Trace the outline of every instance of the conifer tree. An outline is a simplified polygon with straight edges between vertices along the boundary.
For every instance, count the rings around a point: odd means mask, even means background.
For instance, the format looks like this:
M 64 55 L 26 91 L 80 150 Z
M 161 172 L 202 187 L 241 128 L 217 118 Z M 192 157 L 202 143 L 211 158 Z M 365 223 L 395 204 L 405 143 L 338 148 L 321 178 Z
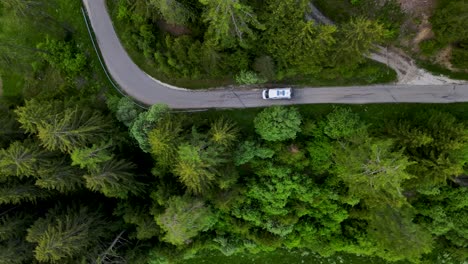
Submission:
M 86 187 L 93 191 L 97 191 L 102 192 L 105 196 L 126 199 L 130 194 L 137 195 L 142 191 L 143 184 L 136 181 L 135 166 L 133 163 L 123 160 L 111 159 L 111 160 L 101 163 L 97 169 L 91 169 L 84 177 L 86 181 Z
M 264 29 L 264 27 L 257 19 L 256 15 L 251 7 L 242 3 L 238 0 L 198 0 L 207 7 L 203 13 L 204 21 L 209 23 L 207 34 L 213 42 L 219 44 L 223 47 L 233 45 L 232 41 L 237 39 L 241 45 L 246 45 L 250 40 L 254 40 L 256 36 L 253 29 Z
M 150 5 L 157 9 L 164 19 L 170 24 L 188 25 L 189 20 L 195 19 L 195 15 L 190 8 L 185 5 L 177 0 L 150 0 Z
M 52 100 L 45 102 L 35 99 L 30 100 L 25 102 L 24 106 L 17 107 L 15 111 L 18 117 L 18 121 L 21 125 L 21 128 L 27 132 L 36 134 L 38 131 L 38 127 L 42 122 L 48 123 L 54 117 L 62 112 L 64 108 L 64 103 L 60 101 L 56 100 Z
M 209 131 L 210 139 L 213 143 L 222 147 L 228 148 L 232 146 L 232 144 L 236 141 L 239 131 L 235 123 L 225 118 L 221 117 L 212 123 Z
M 384 204 L 398 208 L 407 202 L 402 193 L 402 183 L 412 177 L 406 170 L 412 164 L 401 150 L 393 150 L 393 141 L 388 141 L 374 140 L 365 142 L 356 146 L 351 144 L 344 143 L 337 147 L 334 154 L 334 158 L 337 176 L 342 179 L 349 189 L 350 194 L 364 201 L 366 206 L 370 208 Z
M 172 166 L 177 155 L 177 144 L 179 140 L 180 134 L 182 131 L 181 122 L 172 118 L 165 118 L 165 119 L 160 121 L 160 122 L 154 129 L 149 132 L 148 137 L 148 141 L 151 147 L 151 154 L 153 154 L 158 166 L 162 168 L 168 168 Z
M 71 259 L 83 261 L 89 249 L 97 244 L 99 238 L 105 235 L 105 231 L 103 217 L 95 210 L 92 211 L 85 207 L 69 207 L 62 211 L 57 207 L 50 210 L 44 218 L 39 218 L 28 230 L 27 241 L 35 244 L 34 256 L 39 262 L 65 263 Z
M 10 213 L 8 210 L 0 214 L 0 264 L 14 264 L 31 263 L 33 259 L 33 248 L 31 244 L 27 243 L 24 239 L 26 233 L 26 229 L 32 224 L 32 214 L 28 212 L 28 214 L 20 213 Z
M 156 127 L 159 121 L 163 120 L 167 116 L 169 112 L 169 108 L 165 105 L 161 104 L 156 104 L 151 106 L 149 110 L 145 112 L 139 114 L 135 121 L 133 123 L 130 129 L 131 134 L 138 143 L 140 147 L 143 151 L 148 153 L 152 150 L 148 140 L 148 135 L 151 130 Z
M 175 196 L 170 198 L 166 205 L 167 207 L 163 214 L 155 216 L 156 221 L 166 233 L 163 240 L 175 245 L 180 246 L 191 243 L 191 239 L 201 232 L 209 230 L 214 225 L 217 220 L 215 215 L 207 205 L 202 200 L 187 196 L 181 197 Z
M 9 179 L 8 181 L 4 182 L 0 185 L 0 204 L 19 204 L 25 202 L 35 202 L 39 199 L 42 199 L 50 196 L 51 193 L 47 191 L 36 186 L 32 180 L 21 181 L 17 179 Z
M 84 181 L 83 176 L 86 172 L 70 165 L 70 161 L 67 159 L 61 159 L 57 157 L 56 159 L 43 166 L 39 169 L 37 178 L 35 184 L 40 187 L 51 190 L 56 190 L 60 192 L 65 193 L 77 190 L 84 186 Z
M 113 149 L 113 145 L 111 141 L 106 143 L 94 144 L 91 147 L 76 149 L 71 153 L 72 165 L 78 166 L 82 169 L 88 169 L 93 170 L 97 169 L 100 163 L 108 161 L 112 158 L 111 150 Z
M 26 141 L 22 142 L 16 141 L 11 144 L 7 149 L 0 149 L 0 177 L 15 176 L 21 178 L 31 176 L 36 176 L 38 168 L 47 162 L 51 155 L 47 153 L 36 144 L 30 141 Z
M 53 150 L 58 150 L 69 153 L 78 148 L 83 148 L 90 144 L 99 142 L 106 139 L 112 127 L 110 120 L 100 114 L 101 113 L 91 111 L 91 110 L 76 107 L 65 109 L 62 115 L 56 115 L 48 122 L 41 122 L 38 128 L 38 136 L 41 141 L 41 143 L 46 149 Z
M 20 139 L 20 138 L 24 137 L 24 133 L 20 127 L 20 125 L 17 121 L 14 115 L 13 111 L 9 110 L 6 106 L 0 103 L 0 124 L 2 124 L 2 129 L 0 129 L 0 148 L 5 148 L 9 145 L 11 141 Z

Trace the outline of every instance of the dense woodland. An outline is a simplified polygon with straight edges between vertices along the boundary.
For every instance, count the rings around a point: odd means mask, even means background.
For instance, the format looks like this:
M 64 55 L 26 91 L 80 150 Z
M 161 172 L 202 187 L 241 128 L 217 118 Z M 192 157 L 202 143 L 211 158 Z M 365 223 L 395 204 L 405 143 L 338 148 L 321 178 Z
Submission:
M 447 263 L 461 263 L 468 259 L 468 181 L 466 176 L 468 159 L 468 113 L 466 104 L 436 105 L 305 106 L 194 113 L 174 113 L 163 104 L 141 109 L 128 98 L 120 96 L 110 87 L 99 66 L 80 12 L 80 1 L 3 0 L 0 10 L 0 66 L 4 93 L 0 105 L 0 263 L 175 263 L 213 250 L 228 255 L 299 249 L 304 249 L 328 256 L 341 252 L 381 258 L 390 262 L 433 263 L 438 259 Z M 298 59 L 310 53 L 275 53 L 274 48 L 283 49 L 290 41 L 281 33 L 284 39 L 256 42 L 248 31 L 242 31 L 244 44 L 236 34 L 230 39 L 214 37 L 221 32 L 205 26 L 222 23 L 207 18 L 209 12 L 202 16 L 200 28 L 190 27 L 191 32 L 204 31 L 218 48 L 217 57 L 247 52 L 250 66 L 255 53 L 249 46 L 261 43 L 272 46 L 262 48 L 274 63 L 274 76 L 307 69 L 317 74 L 352 74 L 364 49 L 359 48 L 355 58 L 348 56 L 350 68 L 314 64 L 302 65 Z M 300 22 L 289 24 L 293 18 L 286 15 L 296 11 L 282 1 L 255 1 L 279 12 L 267 21 L 256 6 L 238 2 L 234 10 L 257 13 L 246 25 L 266 39 L 273 24 L 278 23 L 310 30 L 311 39 L 326 46 L 317 36 L 345 34 L 343 29 Z M 123 15 L 137 14 L 135 4 L 144 2 L 127 1 L 121 3 Z M 213 5 L 214 1 L 202 1 L 193 7 L 198 12 Z M 219 66 L 219 72 L 244 70 L 234 63 L 230 66 Z M 357 17 L 349 23 L 381 23 Z M 167 49 L 154 43 L 152 53 Z M 185 41 L 196 43 L 192 36 L 184 36 Z M 199 70 L 200 77 L 212 73 Z M 314 51 L 317 56 L 329 56 L 325 53 Z M 172 41 L 182 41 L 174 37 L 167 37 Z M 333 40 L 335 46 L 343 42 Z M 171 74 L 184 74 L 175 70 Z
M 392 71 L 376 63 L 371 63 L 361 55 L 369 53 L 374 44 L 384 44 L 392 40 L 397 33 L 397 28 L 394 24 L 399 22 L 396 18 L 389 22 L 368 18 L 363 15 L 357 16 L 340 25 L 323 25 L 305 18 L 310 11 L 307 0 L 270 0 L 266 1 L 182 0 L 119 0 L 108 2 L 115 19 L 122 40 L 129 50 L 141 54 L 133 57 L 143 68 L 147 68 L 158 77 L 170 81 L 176 79 L 190 79 L 188 80 L 233 78 L 240 84 L 255 84 L 288 80 L 299 81 L 303 79 L 312 79 L 326 81 L 340 79 L 348 82 L 357 80 L 362 83 L 372 83 L 392 80 L 394 76 Z

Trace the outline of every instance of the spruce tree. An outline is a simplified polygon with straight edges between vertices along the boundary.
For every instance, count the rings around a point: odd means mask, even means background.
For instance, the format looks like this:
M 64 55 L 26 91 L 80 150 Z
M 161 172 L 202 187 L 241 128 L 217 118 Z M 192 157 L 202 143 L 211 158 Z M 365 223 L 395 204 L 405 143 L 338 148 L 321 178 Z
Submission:
M 11 176 L 15 176 L 21 178 L 25 177 L 36 176 L 38 168 L 47 162 L 52 155 L 48 154 L 48 153 L 35 143 L 30 141 L 26 141 L 22 142 L 16 141 L 11 144 L 7 149 L 0 149 L 0 179 L 6 177 Z
M 48 211 L 46 216 L 37 220 L 28 230 L 27 241 L 36 244 L 34 254 L 36 259 L 41 262 L 61 263 L 65 263 L 70 260 L 83 260 L 87 254 L 89 249 L 97 244 L 99 238 L 105 235 L 105 230 L 103 218 L 101 214 L 95 210 L 91 210 L 85 207 L 69 207 L 62 211 L 57 207 Z
M 37 200 L 49 197 L 51 193 L 45 190 L 38 187 L 34 184 L 33 180 L 25 180 L 21 181 L 18 179 L 9 179 L 8 181 L 4 182 L 0 185 L 0 204 L 19 204 L 25 202 L 36 202 Z
M 76 149 L 85 147 L 90 144 L 99 142 L 107 139 L 109 133 L 111 133 L 112 124 L 109 119 L 103 116 L 98 112 L 76 107 L 74 108 L 68 108 L 64 110 L 63 114 L 57 115 L 51 118 L 50 122 L 41 122 L 38 128 L 38 136 L 41 141 L 41 143 L 46 149 L 53 150 L 58 150 L 69 153 Z
M 136 180 L 135 164 L 124 160 L 113 159 L 102 163 L 97 169 L 91 169 L 84 177 L 86 181 L 86 187 L 93 191 L 98 191 L 102 193 L 106 196 L 125 199 L 131 194 L 135 195 L 140 193 L 144 185 Z

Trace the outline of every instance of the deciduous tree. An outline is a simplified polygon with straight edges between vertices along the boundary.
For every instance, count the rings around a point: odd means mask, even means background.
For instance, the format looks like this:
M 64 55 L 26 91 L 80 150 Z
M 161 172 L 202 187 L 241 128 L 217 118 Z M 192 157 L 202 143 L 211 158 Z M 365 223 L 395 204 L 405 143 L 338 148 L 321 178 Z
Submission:
M 283 141 L 289 139 L 294 139 L 297 133 L 301 132 L 300 124 L 301 126 L 301 116 L 297 109 L 292 107 L 274 106 L 275 107 L 266 108 L 255 117 L 254 123 L 256 132 L 265 140 L 270 141 Z

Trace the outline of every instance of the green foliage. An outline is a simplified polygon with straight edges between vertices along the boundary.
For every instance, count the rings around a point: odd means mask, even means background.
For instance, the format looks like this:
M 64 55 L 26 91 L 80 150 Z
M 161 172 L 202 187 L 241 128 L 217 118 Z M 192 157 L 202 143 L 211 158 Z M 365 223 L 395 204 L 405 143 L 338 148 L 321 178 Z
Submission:
M 253 29 L 264 29 L 264 26 L 257 20 L 256 16 L 251 7 L 237 0 L 198 0 L 206 7 L 203 13 L 203 20 L 209 24 L 206 35 L 209 39 L 221 47 L 227 47 L 232 46 L 236 40 L 238 41 L 241 46 L 248 46 L 249 42 L 256 40 L 256 35 Z
M 300 124 L 301 126 L 301 116 L 296 108 L 288 107 L 275 106 L 265 109 L 255 117 L 254 123 L 256 131 L 263 139 L 270 141 L 283 141 L 289 139 L 294 139 L 297 133 L 301 132 Z
M 115 114 L 117 119 L 118 120 L 128 127 L 131 127 L 133 123 L 137 117 L 142 111 L 140 107 L 135 104 L 132 100 L 126 97 L 122 97 L 118 102 L 116 112 Z
M 464 169 L 464 165 L 467 161 L 465 156 L 468 137 L 468 131 L 465 123 L 458 122 L 456 118 L 450 114 L 442 112 L 427 111 L 418 113 L 413 119 L 387 124 L 388 133 L 396 138 L 396 143 L 401 147 L 405 147 L 405 153 L 408 154 L 415 163 L 409 167 L 409 171 L 417 177 L 411 185 L 421 190 L 435 185 L 445 184 L 446 180 L 463 173 Z
M 456 67 L 462 69 L 468 69 L 468 40 L 467 43 L 464 48 L 454 48 L 452 51 L 451 62 L 455 68 Z
M 46 166 L 41 167 L 38 173 L 38 176 L 35 183 L 39 187 L 51 190 L 56 190 L 63 193 L 67 193 L 72 191 L 76 191 L 80 189 L 84 186 L 84 181 L 82 177 L 81 177 L 85 172 L 71 166 L 70 165 L 68 160 L 61 160 L 57 158 L 53 162 L 49 162 Z
M 149 132 L 148 137 L 148 141 L 151 147 L 151 154 L 154 155 L 158 165 L 162 168 L 167 168 L 173 165 L 174 160 L 176 159 L 177 153 L 177 145 L 180 134 L 182 130 L 180 121 L 169 119 L 169 118 L 161 121 L 154 129 Z
M 419 217 L 419 224 L 428 230 L 434 235 L 442 237 L 453 246 L 455 250 L 460 252 L 468 246 L 468 240 L 467 236 L 468 232 L 466 223 L 468 218 L 467 213 L 468 204 L 466 200 L 467 194 L 467 188 L 460 188 L 442 187 L 438 195 L 425 195 L 418 198 L 414 205 L 421 217 Z
M 365 142 L 356 146 L 343 144 L 335 149 L 333 158 L 335 163 L 337 176 L 347 185 L 350 194 L 362 200 L 370 208 L 378 206 L 382 204 L 394 207 L 399 207 L 404 204 L 406 200 L 402 193 L 402 185 L 404 181 L 410 179 L 411 175 L 406 172 L 407 167 L 412 163 L 404 156 L 402 151 L 393 151 L 391 141 L 376 141 L 372 142 Z
M 94 169 L 90 169 L 87 174 L 83 176 L 86 181 L 86 187 L 93 191 L 98 191 L 104 194 L 105 196 L 126 199 L 131 194 L 135 195 L 140 193 L 143 187 L 143 185 L 136 180 L 136 175 L 134 171 L 135 165 L 132 163 L 122 160 L 111 159 L 105 162 L 101 163 L 99 167 Z
M 2 183 L 0 187 L 0 205 L 7 204 L 18 204 L 28 202 L 36 202 L 41 199 L 47 198 L 50 196 L 50 192 L 48 192 L 43 189 L 39 188 L 31 181 L 21 181 L 14 179 L 12 179 Z
M 466 41 L 468 38 L 468 29 L 465 22 L 468 18 L 468 4 L 464 1 L 450 1 L 445 7 L 436 9 L 434 14 L 431 18 L 430 21 L 432 25 L 432 28 L 438 41 L 442 43 L 452 43 L 462 41 Z
M 212 123 L 209 132 L 210 139 L 213 143 L 222 147 L 230 148 L 237 140 L 239 130 L 236 126 L 236 124 L 228 119 L 221 117 Z
M 328 139 L 324 137 L 318 137 L 308 143 L 307 147 L 310 157 L 310 165 L 313 170 L 320 174 L 324 173 L 328 171 L 332 164 L 332 156 L 334 147 Z
M 20 127 L 19 121 L 17 123 L 16 117 L 12 111 L 5 106 L 0 103 L 0 123 L 2 124 L 2 128 L 0 131 L 0 149 L 8 146 L 10 141 L 21 138 L 24 133 Z M 5 89 L 5 86 L 2 88 Z
M 371 218 L 370 224 L 368 228 L 370 237 L 376 244 L 378 249 L 384 249 L 376 251 L 376 255 L 381 257 L 390 261 L 407 260 L 411 261 L 413 263 L 418 263 L 423 255 L 429 253 L 432 249 L 432 239 L 429 233 L 421 227 L 412 222 L 410 216 L 405 215 L 401 212 L 395 210 L 387 207 L 379 210 L 374 213 Z
M 125 203 L 120 203 L 115 212 L 113 213 L 123 217 L 123 220 L 127 223 L 131 224 L 136 225 L 136 231 L 134 236 L 139 240 L 146 240 L 152 238 L 160 233 L 160 229 L 151 215 L 148 209 L 141 206 L 135 206 L 127 202 Z
M 312 21 L 304 22 L 304 13 L 308 10 L 307 1 L 282 1 L 272 0 L 267 3 L 266 21 L 266 29 L 262 37 L 262 42 L 266 51 L 277 63 L 279 78 L 299 74 L 318 74 L 322 69 L 324 65 L 328 65 L 331 50 L 336 41 L 335 36 L 336 26 L 315 25 Z
M 179 146 L 177 153 L 177 163 L 174 168 L 174 174 L 178 176 L 180 181 L 186 186 L 189 191 L 195 194 L 200 194 L 207 191 L 212 186 L 217 174 L 216 166 L 219 162 L 218 154 L 211 151 L 204 151 L 201 147 L 203 146 L 195 146 L 187 144 Z M 209 150 L 213 150 L 211 147 Z
M 159 11 L 164 19 L 171 24 L 176 24 L 187 25 L 190 20 L 194 19 L 194 15 L 190 8 L 184 5 L 181 1 L 173 0 L 150 0 L 149 3 L 151 5 Z
M 49 101 L 45 103 L 39 100 L 34 99 L 25 101 L 24 106 L 20 106 L 16 108 L 15 112 L 18 117 L 17 119 L 20 124 L 22 129 L 29 133 L 38 133 L 38 126 L 42 124 L 43 122 L 47 122 L 53 117 L 60 114 L 63 110 L 64 106 L 63 102 L 57 100 Z
M 327 115 L 327 120 L 324 125 L 323 130 L 325 135 L 326 135 L 332 139 L 341 139 L 345 138 L 347 139 L 351 138 L 355 136 L 362 136 L 366 133 L 364 124 L 360 120 L 358 115 L 354 113 L 353 114 L 349 108 L 335 108 L 333 112 Z
M 236 75 L 235 78 L 237 83 L 242 85 L 245 84 L 245 85 L 260 84 L 265 83 L 267 80 L 263 78 L 258 76 L 255 72 L 249 71 L 242 71 Z
M 97 111 L 93 111 L 86 109 L 80 109 L 77 107 L 65 109 L 62 114 L 53 116 L 49 121 L 43 121 L 38 127 L 38 136 L 41 141 L 41 143 L 47 150 L 58 150 L 70 153 L 76 149 L 85 147 L 90 144 L 103 140 L 107 137 L 107 133 L 111 133 L 110 128 L 111 130 L 112 125 L 110 120 Z
M 141 149 L 145 152 L 151 152 L 151 147 L 148 140 L 148 134 L 158 123 L 163 117 L 167 115 L 169 108 L 165 105 L 159 104 L 155 104 L 146 112 L 140 113 L 130 129 L 130 132 L 133 137 L 138 143 Z
M 191 243 L 193 238 L 201 233 L 209 230 L 217 221 L 216 215 L 212 212 L 210 207 L 205 204 L 202 200 L 187 196 L 181 197 L 177 196 L 173 196 L 166 202 L 166 209 L 163 214 L 155 216 L 155 219 L 158 224 L 166 233 L 163 238 L 163 240 L 175 245 L 178 246 L 186 245 Z
M 31 223 L 32 217 L 23 213 L 9 213 L 7 211 L 2 213 L 0 220 L 0 264 L 14 264 L 31 263 L 33 258 L 33 253 L 31 245 L 22 239 L 26 233 L 26 229 Z
M 77 50 L 73 43 L 68 43 L 64 41 L 60 41 L 47 38 L 46 41 L 38 44 L 37 48 L 46 51 L 40 54 L 44 59 L 54 67 L 64 72 L 69 76 L 74 77 L 83 72 L 87 63 L 85 56 Z
M 87 40 L 78 1 L 4 0 L 0 9 L 0 63 L 25 81 L 25 103 L 19 98 L 10 105 L 0 107 L 0 178 L 0 263 L 143 263 L 187 259 L 207 250 L 218 250 L 226 254 L 273 252 L 281 248 L 330 256 L 336 252 L 380 257 L 389 261 L 404 260 L 416 263 L 431 252 L 448 252 L 460 262 L 466 261 L 466 188 L 462 187 L 468 159 L 466 115 L 462 105 L 404 105 L 352 106 L 338 109 L 323 105 L 264 109 L 252 123 L 252 117 L 259 109 L 228 113 L 230 119 L 220 117 L 219 111 L 184 114 L 171 112 L 159 104 L 144 112 L 127 99 L 108 99 L 109 110 L 130 130 L 130 135 L 147 155 L 131 144 L 125 127 L 109 118 L 101 99 L 109 94 L 95 93 L 102 87 L 107 87 L 97 70 L 93 51 Z M 355 18 L 350 22 L 343 20 L 336 26 L 324 26 L 304 21 L 304 14 L 308 9 L 308 1 L 274 0 L 250 2 L 222 1 L 154 0 L 123 0 L 118 2 L 119 32 L 123 23 L 128 26 L 120 37 L 126 43 L 143 54 L 147 62 L 167 80 L 221 78 L 231 80 L 233 74 L 252 69 L 258 77 L 270 80 L 312 78 L 359 78 L 367 82 L 376 82 L 384 72 L 380 66 L 358 63 L 375 41 L 386 41 L 395 36 L 398 22 L 394 1 L 384 3 L 362 0 L 353 5 L 343 0 Z M 168 36 L 160 19 L 186 25 L 169 27 L 184 30 L 183 36 Z M 464 40 L 451 43 L 455 49 L 464 49 Z M 451 115 L 428 109 L 455 109 Z M 218 7 L 233 13 L 215 12 Z M 139 177 L 152 173 L 157 177 Z M 71 200 L 80 206 L 69 206 Z
M 37 145 L 33 143 L 27 141 L 23 142 L 16 141 L 11 143 L 8 149 L 0 149 L 0 179 L 9 176 L 15 176 L 21 178 L 31 176 L 37 176 L 37 171 L 41 165 L 45 163 L 47 159 L 47 153 L 43 150 Z
M 276 75 L 275 64 L 273 60 L 270 56 L 262 56 L 256 58 L 253 64 L 253 69 L 258 72 L 260 76 L 264 77 L 267 80 L 274 80 Z
M 352 19 L 347 23 L 343 25 L 342 29 L 340 31 L 341 36 L 338 49 L 335 55 L 335 59 L 334 60 L 336 64 L 345 63 L 351 65 L 363 62 L 364 59 L 363 54 L 368 54 L 373 48 L 375 44 L 379 44 L 389 37 L 389 31 L 385 29 L 381 23 L 361 17 L 358 18 Z
M 443 47 L 443 44 L 434 39 L 431 39 L 423 41 L 419 44 L 419 48 L 421 49 L 422 54 L 429 56 L 431 56 L 433 55 Z
M 243 141 L 239 146 L 234 157 L 235 157 L 235 163 L 237 166 L 245 164 L 249 162 L 256 157 L 264 159 L 271 158 L 274 154 L 274 150 L 270 149 L 269 148 L 260 146 L 253 141 Z
M 27 241 L 36 244 L 34 252 L 37 260 L 42 262 L 61 263 L 70 259 L 81 259 L 89 247 L 96 244 L 98 238 L 103 235 L 104 230 L 103 225 L 102 215 L 96 212 L 92 212 L 88 209 L 84 207 L 78 208 L 68 208 L 62 212 L 57 209 L 51 209 L 44 218 L 39 218 L 28 230 Z
M 70 156 L 72 161 L 71 165 L 78 166 L 82 169 L 86 168 L 92 170 L 97 169 L 100 163 L 108 161 L 112 159 L 112 155 L 110 151 L 113 147 L 111 142 L 107 142 L 109 143 L 93 144 L 91 147 L 73 150 Z

